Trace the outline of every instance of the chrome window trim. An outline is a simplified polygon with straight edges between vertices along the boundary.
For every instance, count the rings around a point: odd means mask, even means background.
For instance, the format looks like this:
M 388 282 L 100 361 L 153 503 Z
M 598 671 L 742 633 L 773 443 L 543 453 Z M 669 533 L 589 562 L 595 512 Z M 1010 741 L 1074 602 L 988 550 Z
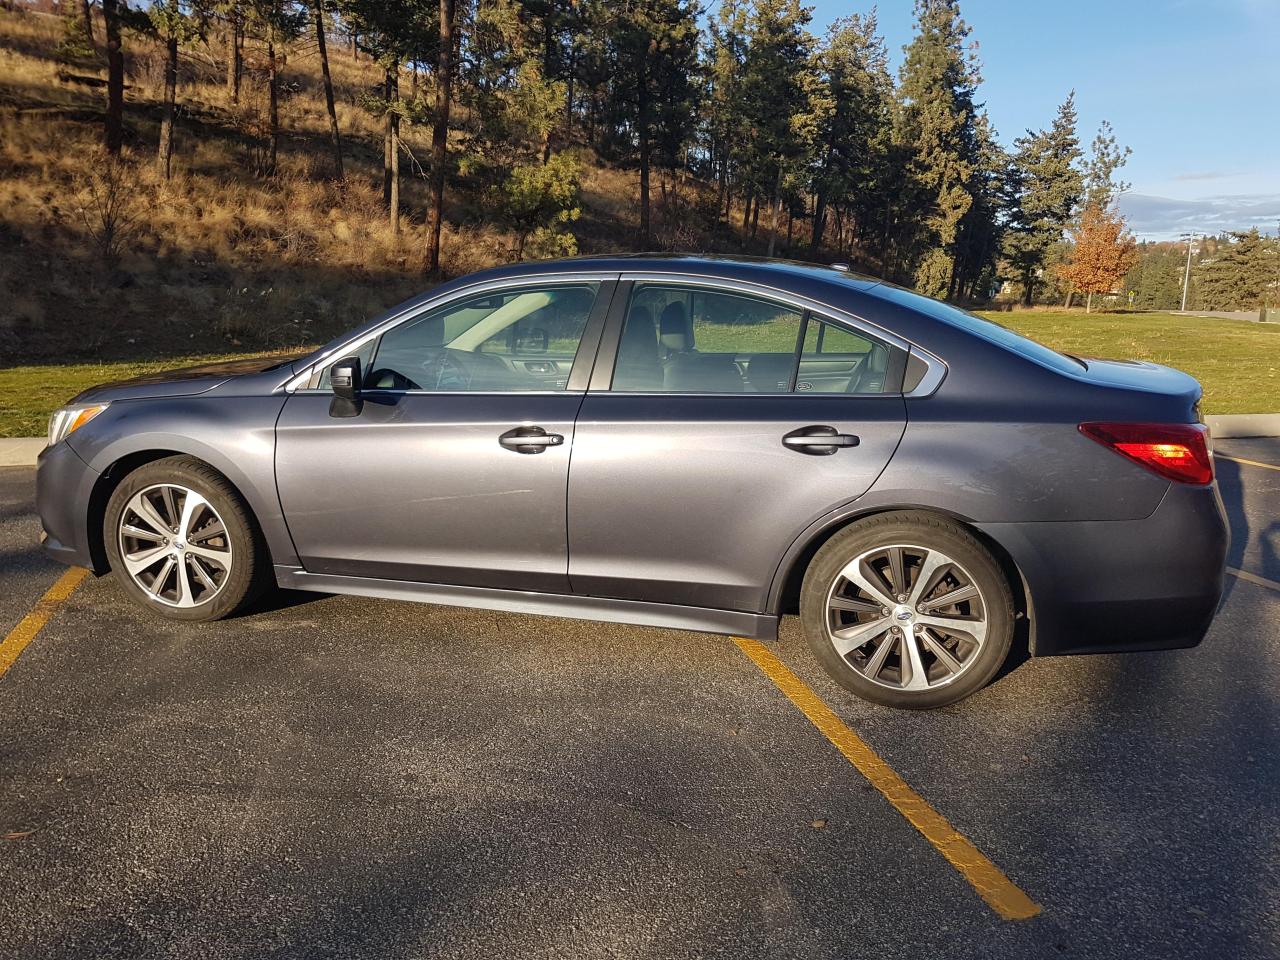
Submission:
M 341 344 L 314 360 L 291 378 L 284 386 L 286 393 L 329 393 L 330 391 L 305 386 L 315 374 L 320 373 L 330 365 L 356 351 L 393 328 L 416 319 L 425 313 L 474 294 L 529 284 L 603 283 L 618 279 L 617 271 L 593 272 L 583 271 L 578 273 L 530 274 L 483 281 L 431 297 L 392 316 L 374 328 Z M 377 391 L 383 393 L 440 393 L 448 391 Z M 520 391 L 520 393 L 561 393 L 565 391 Z
M 946 363 L 932 354 L 913 344 L 909 355 L 919 357 L 926 365 L 926 371 L 920 381 L 914 389 L 902 395 L 907 398 L 918 398 L 927 397 L 937 390 L 945 378 L 948 371 Z

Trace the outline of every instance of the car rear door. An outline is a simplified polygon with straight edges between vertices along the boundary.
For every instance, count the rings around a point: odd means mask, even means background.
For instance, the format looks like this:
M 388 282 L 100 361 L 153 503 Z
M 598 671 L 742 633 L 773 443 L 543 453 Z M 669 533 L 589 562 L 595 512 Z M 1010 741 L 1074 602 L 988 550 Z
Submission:
M 787 548 L 811 523 L 866 492 L 887 464 L 905 429 L 905 403 L 900 393 L 905 352 L 854 328 L 738 282 L 731 285 L 656 277 L 622 282 L 614 298 L 591 385 L 578 416 L 569 479 L 569 577 L 574 593 L 736 610 L 763 611 L 770 583 Z M 823 347 L 838 345 L 837 356 L 817 347 L 820 330 Z
M 322 372 L 287 400 L 277 425 L 276 473 L 283 511 L 304 569 L 310 573 L 567 593 L 566 490 L 575 419 L 583 397 L 614 283 L 611 279 L 542 279 L 464 295 L 405 321 L 361 347 L 366 386 L 357 416 L 335 416 Z

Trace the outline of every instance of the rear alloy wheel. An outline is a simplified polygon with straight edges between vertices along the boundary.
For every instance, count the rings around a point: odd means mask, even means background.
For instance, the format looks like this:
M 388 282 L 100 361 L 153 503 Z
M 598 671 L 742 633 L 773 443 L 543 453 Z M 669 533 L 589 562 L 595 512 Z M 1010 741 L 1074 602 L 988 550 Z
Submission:
M 1013 627 L 1012 598 L 1007 581 L 991 554 L 964 528 L 942 518 L 915 512 L 880 515 L 841 531 L 818 552 L 806 574 L 801 603 L 801 619 L 810 647 L 833 679 L 865 699 L 897 707 L 930 708 L 956 702 L 985 685 L 1007 658 Z
M 111 567 L 123 587 L 135 600 L 170 618 L 188 620 L 214 620 L 231 614 L 259 592 L 261 559 L 266 554 L 247 508 L 231 484 L 206 465 L 190 458 L 175 457 L 149 463 L 125 477 L 109 501 L 104 522 L 104 538 Z

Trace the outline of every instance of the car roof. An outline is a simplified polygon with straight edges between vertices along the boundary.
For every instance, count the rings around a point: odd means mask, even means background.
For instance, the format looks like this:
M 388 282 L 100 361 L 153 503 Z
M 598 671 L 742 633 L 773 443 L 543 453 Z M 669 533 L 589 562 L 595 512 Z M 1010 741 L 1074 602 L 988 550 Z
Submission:
M 792 260 L 725 255 L 638 253 L 634 254 L 596 255 L 553 260 L 520 262 L 489 269 L 461 278 L 471 281 L 543 274 L 560 274 L 568 272 L 601 273 L 615 272 L 733 277 L 765 283 L 787 279 L 836 283 L 858 290 L 868 290 L 882 282 L 877 278 L 851 271 L 844 265 L 823 264 Z

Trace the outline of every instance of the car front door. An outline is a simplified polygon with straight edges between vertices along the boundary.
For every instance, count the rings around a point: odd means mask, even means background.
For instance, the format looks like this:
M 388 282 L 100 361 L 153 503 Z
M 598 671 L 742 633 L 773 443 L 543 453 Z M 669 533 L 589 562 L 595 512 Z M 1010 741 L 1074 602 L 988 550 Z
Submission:
M 577 421 L 569 483 L 569 577 L 575 593 L 744 611 L 763 611 L 771 581 L 787 548 L 814 521 L 865 493 L 887 464 L 905 429 L 905 403 L 900 391 L 905 353 L 865 332 L 768 295 L 745 294 L 743 286 L 719 287 L 700 282 L 654 279 L 619 285 L 592 380 Z
M 559 281 L 538 280 L 465 295 L 405 320 L 360 347 L 363 387 L 354 417 L 334 403 L 323 370 L 287 400 L 277 425 L 277 484 L 285 517 L 303 567 L 310 573 L 567 593 L 566 486 L 574 429 L 614 282 L 580 279 Z

